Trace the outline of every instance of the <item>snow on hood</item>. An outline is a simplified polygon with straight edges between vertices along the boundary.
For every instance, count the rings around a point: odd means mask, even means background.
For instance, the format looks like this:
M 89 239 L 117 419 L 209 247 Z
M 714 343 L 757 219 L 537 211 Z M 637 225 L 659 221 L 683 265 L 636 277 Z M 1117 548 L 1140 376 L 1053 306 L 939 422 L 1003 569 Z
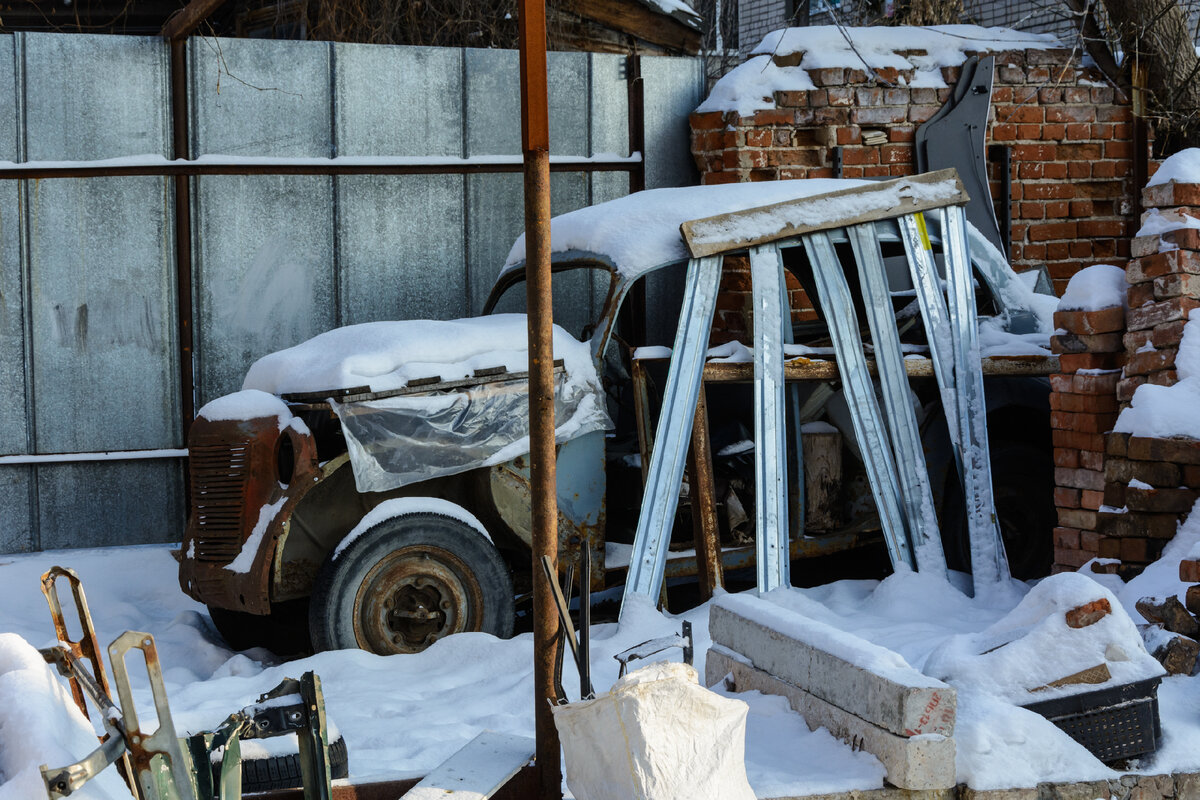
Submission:
M 946 25 L 928 27 L 888 26 L 838 29 L 835 25 L 780 29 L 769 33 L 752 52 L 753 57 L 721 78 L 697 111 L 735 111 L 744 117 L 757 110 L 775 108 L 774 91 L 802 91 L 814 88 L 807 70 L 831 68 L 863 68 L 863 61 L 873 69 L 888 68 L 913 72 L 913 77 L 904 84 L 909 87 L 942 88 L 946 86 L 940 71 L 942 67 L 961 65 L 968 57 L 967 53 L 1060 48 L 1062 44 L 1054 35 L 1030 33 L 997 27 L 988 28 L 971 25 Z M 781 67 L 775 64 L 774 57 L 802 54 L 799 66 Z
M 551 220 L 551 252 L 581 251 L 598 255 L 608 260 L 626 277 L 630 279 L 661 266 L 687 259 L 689 255 L 680 232 L 680 225 L 687 221 L 865 185 L 869 181 L 849 179 L 807 179 L 670 188 L 647 190 L 557 216 Z M 525 261 L 525 237 L 523 233 L 515 242 L 506 260 L 504 272 Z
M 525 314 L 502 314 L 449 321 L 425 320 L 386 321 L 357 324 L 328 331 L 298 345 L 260 358 L 249 368 L 242 389 L 255 389 L 275 395 L 369 386 L 371 391 L 386 391 L 404 387 L 412 380 L 437 376 L 446 381 L 470 377 L 475 370 L 503 366 L 511 372 L 528 370 L 527 319 Z M 588 345 L 578 341 L 556 324 L 553 335 L 554 359 L 563 359 L 569 379 L 593 383 L 598 381 Z

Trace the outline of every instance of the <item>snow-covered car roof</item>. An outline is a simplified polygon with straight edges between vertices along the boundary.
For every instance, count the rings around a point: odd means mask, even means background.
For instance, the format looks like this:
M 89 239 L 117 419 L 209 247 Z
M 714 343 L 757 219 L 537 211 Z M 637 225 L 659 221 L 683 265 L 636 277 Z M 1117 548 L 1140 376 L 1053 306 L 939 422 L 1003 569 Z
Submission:
M 576 253 L 590 255 L 611 265 L 628 281 L 665 265 L 686 260 L 689 255 L 680 233 L 680 225 L 687 221 L 830 192 L 871 183 L 854 179 L 806 179 L 657 189 L 647 190 L 557 216 L 551 220 L 551 254 Z M 522 267 L 525 260 L 525 239 L 522 233 L 511 249 L 500 277 Z

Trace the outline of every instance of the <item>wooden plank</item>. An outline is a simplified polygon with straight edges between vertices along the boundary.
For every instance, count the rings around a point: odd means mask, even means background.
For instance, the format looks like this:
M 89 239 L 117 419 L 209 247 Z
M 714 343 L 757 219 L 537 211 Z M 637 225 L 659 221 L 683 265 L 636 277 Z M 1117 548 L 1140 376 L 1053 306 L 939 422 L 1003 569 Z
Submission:
M 693 55 L 700 52 L 701 34 L 699 30 L 668 14 L 657 12 L 635 1 L 621 0 L 560 0 L 556 5 L 557 9 L 674 51 Z
M 532 738 L 484 731 L 430 773 L 402 797 L 406 800 L 484 800 L 491 797 L 533 758 L 536 744 Z
M 964 205 L 970 200 L 955 169 L 949 169 L 902 178 L 685 222 L 681 226 L 681 232 L 693 258 L 708 256 L 814 232 L 870 222 L 952 205 Z M 830 204 L 844 204 L 848 199 L 853 201 L 855 213 L 830 217 Z M 901 200 L 900 206 L 893 203 L 897 193 Z
M 1059 361 L 1057 356 L 1031 356 L 994 356 L 981 359 L 981 368 L 985 376 L 1040 376 L 1059 372 Z M 784 363 L 785 379 L 790 381 L 813 380 L 836 380 L 839 376 L 838 366 L 831 356 L 829 361 L 795 356 Z M 705 365 L 704 378 L 705 382 L 724 383 L 737 383 L 753 381 L 753 363 L 710 362 Z M 931 361 L 927 358 L 906 358 L 904 362 L 907 376 L 912 377 L 933 377 L 934 373 Z M 877 367 L 872 359 L 866 362 L 871 375 L 877 374 Z
M 724 588 L 722 568 L 711 449 L 705 389 L 702 384 L 694 418 L 688 464 L 694 543 L 697 559 L 697 569 L 701 600 L 711 599 L 715 589 Z

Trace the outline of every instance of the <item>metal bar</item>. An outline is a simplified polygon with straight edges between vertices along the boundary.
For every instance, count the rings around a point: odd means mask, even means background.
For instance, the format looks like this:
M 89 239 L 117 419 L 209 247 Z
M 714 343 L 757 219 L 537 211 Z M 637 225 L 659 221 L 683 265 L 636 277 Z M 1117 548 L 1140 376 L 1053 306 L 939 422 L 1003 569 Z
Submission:
M 84 166 L 74 165 L 69 162 L 37 164 L 0 164 L 0 180 L 147 176 L 276 175 L 418 175 L 523 173 L 523 165 L 517 161 L 424 163 L 399 163 L 384 161 L 367 161 L 345 157 L 333 159 L 260 160 L 244 159 L 224 163 L 207 157 L 197 161 L 166 161 L 144 164 L 122 164 L 118 163 Z M 549 172 L 635 172 L 641 164 L 640 159 L 604 160 L 569 160 L 566 156 L 549 162 Z
M 160 664 L 153 638 L 149 633 L 126 631 L 109 645 L 109 654 L 125 727 L 126 743 L 143 796 L 149 800 L 171 797 L 181 800 L 197 800 L 190 774 L 192 766 L 180 747 L 170 712 Z M 148 735 L 142 730 L 133 698 L 126 660 L 127 652 L 134 649 L 142 651 L 156 712 L 157 725 L 153 733 Z M 168 762 L 167 769 L 157 768 L 150 762 L 157 758 L 165 758 Z
M 182 442 L 186 443 L 195 412 L 193 317 L 192 288 L 192 242 L 189 176 L 181 174 L 174 177 L 174 223 L 176 278 L 177 328 L 179 355 L 180 403 Z M 170 40 L 170 66 L 173 143 L 173 156 L 177 159 L 189 159 L 189 133 L 188 129 L 186 39 L 167 36 Z M 190 12 L 203 13 L 192 26 L 199 23 L 209 13 L 208 6 L 197 10 L 197 5 L 214 3 L 218 5 L 225 0 L 193 0 L 184 9 L 169 20 L 164 32 L 178 19 L 181 26 L 189 20 L 179 20 Z M 190 482 L 184 474 L 184 484 L 190 492 Z
M 690 259 L 685 284 L 683 306 L 671 358 L 656 435 L 622 603 L 622 614 L 632 597 L 639 596 L 654 601 L 661 593 L 666 555 L 678 500 L 690 433 L 703 373 L 708 341 L 721 274 L 721 257 Z
M 299 745 L 299 757 L 305 800 L 331 800 L 332 795 L 331 780 L 331 768 L 328 749 L 329 743 L 326 714 L 320 678 L 312 671 L 303 674 L 300 680 L 300 695 L 303 700 L 307 717 L 306 724 L 296 732 Z
M 594 688 L 591 681 L 590 662 L 590 638 L 591 616 L 592 544 L 590 538 L 585 537 L 582 544 L 579 585 L 579 662 L 581 681 L 581 700 L 594 696 Z
M 556 576 L 558 557 L 552 304 L 550 250 L 550 221 L 551 217 L 546 12 L 544 0 L 521 0 L 518 12 L 525 228 L 527 251 L 527 306 L 530 385 L 530 449 L 534 640 L 534 689 L 536 752 L 541 799 L 560 798 L 562 781 L 559 739 L 550 708 L 555 699 L 553 668 L 559 625 L 554 609 L 551 581 L 538 570 L 538 561 L 546 560 Z
M 942 225 L 949 300 L 950 329 L 956 379 L 955 394 L 971 555 L 973 580 L 977 596 L 984 587 L 997 584 L 1010 576 L 1003 542 L 995 512 L 986 424 L 986 408 L 982 372 L 976 366 L 980 360 L 973 274 L 969 255 L 964 207 L 957 206 L 942 210 Z
M 0 456 L 0 466 L 51 463 L 78 463 L 96 461 L 142 460 L 166 458 L 186 458 L 188 453 L 187 449 L 165 449 L 159 450 L 110 451 L 54 454 L 21 454 Z
M 716 589 L 723 588 L 723 574 L 720 557 L 720 546 L 711 450 L 705 389 L 702 384 L 699 391 L 692 427 L 691 443 L 687 468 L 690 478 L 690 489 L 689 496 L 692 514 L 694 545 L 697 556 L 697 574 L 701 599 L 710 600 Z
M 788 525 L 786 411 L 783 373 L 784 313 L 788 307 L 782 259 L 776 244 L 752 247 L 749 252 L 753 301 L 755 464 L 757 583 L 759 593 L 790 585 L 790 562 L 788 558 Z
M 866 361 L 850 292 L 838 258 L 828 233 L 819 232 L 803 236 L 803 241 L 811 263 L 820 301 L 828 322 L 846 392 L 855 434 L 863 455 L 869 483 L 876 504 L 893 568 L 902 564 L 915 568 L 901 502 L 896 468 Z
M 912 393 L 904 367 L 904 360 L 884 264 L 874 223 L 848 227 L 849 242 L 857 264 L 861 290 L 872 335 L 892 447 L 897 468 L 903 509 L 907 519 L 911 543 L 919 571 L 945 575 L 946 567 L 937 517 L 918 424 L 913 407 Z

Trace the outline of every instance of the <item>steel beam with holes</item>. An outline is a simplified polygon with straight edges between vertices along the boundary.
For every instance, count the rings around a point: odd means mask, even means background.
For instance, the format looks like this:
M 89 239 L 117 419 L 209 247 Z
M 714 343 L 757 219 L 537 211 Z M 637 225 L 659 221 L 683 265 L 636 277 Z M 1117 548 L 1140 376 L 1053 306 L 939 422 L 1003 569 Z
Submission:
M 646 485 L 622 601 L 622 614 L 632 596 L 642 596 L 654 601 L 661 594 L 666 557 L 691 435 L 692 425 L 702 378 L 720 279 L 722 259 L 720 255 L 690 259 L 683 296 L 684 301 L 671 358 L 658 425 L 646 478 Z
M 847 232 L 857 266 L 861 290 L 870 328 L 900 490 L 901 505 L 907 521 L 910 540 L 918 570 L 945 575 L 946 565 L 930 482 L 907 374 L 884 264 L 874 222 L 848 227 Z
M 861 451 L 883 530 L 884 537 L 893 566 L 905 565 L 916 568 L 911 548 L 907 520 L 904 513 L 897 470 L 865 357 L 857 320 L 848 285 L 839 260 L 828 233 L 820 232 L 802 236 L 813 271 L 822 309 L 827 320 L 851 414 L 855 435 Z
M 776 243 L 750 248 L 749 255 L 752 283 L 754 354 L 755 490 L 757 587 L 762 592 L 790 585 L 787 458 L 783 346 L 790 328 L 790 314 L 782 260 Z
M 966 235 L 965 212 L 961 205 L 941 210 L 948 293 L 950 329 L 954 365 L 956 418 L 963 470 L 962 475 L 966 507 L 974 586 L 977 596 L 984 587 L 997 584 L 1010 576 L 994 504 L 986 423 L 986 405 L 980 359 L 974 281 Z

